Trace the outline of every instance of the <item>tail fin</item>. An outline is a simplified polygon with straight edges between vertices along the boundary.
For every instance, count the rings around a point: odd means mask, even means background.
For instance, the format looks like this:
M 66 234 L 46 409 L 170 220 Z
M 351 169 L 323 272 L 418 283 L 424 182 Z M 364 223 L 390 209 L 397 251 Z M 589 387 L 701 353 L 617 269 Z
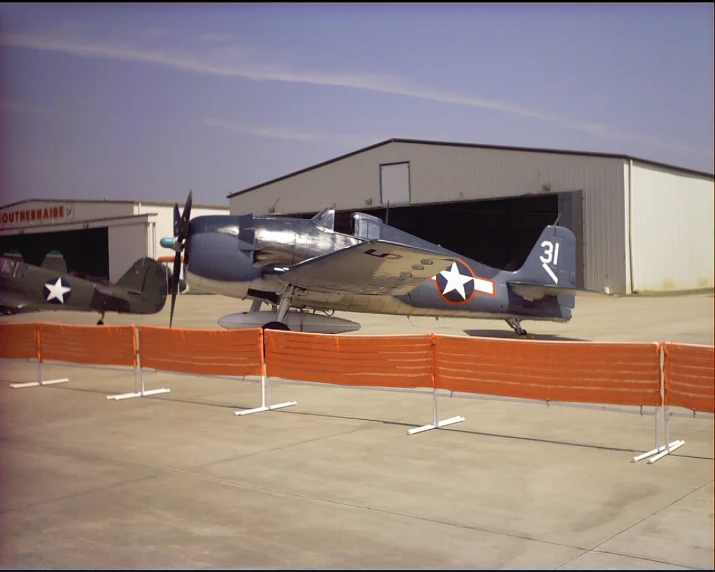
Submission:
M 65 274 L 67 273 L 67 266 L 62 254 L 55 250 L 54 250 L 47 253 L 43 260 L 41 267 L 42 268 Z
M 575 307 L 576 281 L 576 240 L 573 232 L 564 227 L 556 226 L 546 226 L 522 267 L 511 275 L 507 280 L 508 287 L 526 300 L 535 301 L 548 296 L 558 297 L 558 304 L 563 307 L 570 308 Z
M 572 289 L 576 287 L 576 240 L 572 231 L 563 226 L 546 226 L 522 267 L 514 273 L 514 281 L 525 283 L 546 285 L 553 287 Z
M 139 313 L 151 314 L 159 312 L 164 306 L 169 289 L 170 279 L 168 269 L 151 258 L 146 257 L 137 260 L 127 272 L 116 282 L 115 286 L 134 294 L 141 294 Z

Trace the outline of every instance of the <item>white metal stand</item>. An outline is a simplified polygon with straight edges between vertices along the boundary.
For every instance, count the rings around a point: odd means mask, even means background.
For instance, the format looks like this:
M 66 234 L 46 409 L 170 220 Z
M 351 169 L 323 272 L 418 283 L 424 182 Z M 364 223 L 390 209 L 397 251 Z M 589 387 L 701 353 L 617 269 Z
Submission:
M 661 408 L 656 410 L 655 448 L 643 454 L 633 457 L 632 462 L 637 462 L 647 457 L 651 457 L 648 462 L 650 464 L 654 463 L 660 459 L 676 450 L 685 444 L 685 440 L 677 440 L 670 442 L 670 437 L 669 422 L 671 414 L 666 406 L 662 408 L 665 427 L 665 441 L 666 445 L 659 445 L 660 421 L 660 417 L 659 413 Z
M 273 405 L 267 405 L 269 402 L 269 386 L 265 372 L 265 368 L 264 368 L 261 380 L 262 403 L 261 407 L 239 411 L 235 411 L 235 415 L 240 416 L 267 411 L 279 409 L 291 406 L 297 405 L 296 401 L 287 402 Z
M 464 421 L 465 417 L 458 416 L 441 421 L 439 421 L 438 398 L 439 397 L 436 388 L 433 392 L 433 423 L 431 424 L 415 428 L 408 430 L 408 435 L 413 435 L 425 431 L 442 427 Z
M 67 378 L 62 378 L 51 380 L 43 380 L 42 375 L 42 362 L 38 362 L 38 381 L 32 382 L 17 383 L 11 384 L 11 388 L 18 388 L 35 387 L 55 384 L 67 382 L 70 380 Z
M 129 393 L 105 396 L 107 400 L 120 400 L 138 397 L 143 397 L 170 392 L 170 389 L 165 388 L 153 390 L 146 390 L 144 383 L 143 372 L 141 368 L 139 343 L 140 345 L 139 334 L 139 328 L 136 329 L 137 351 L 137 365 L 135 368 L 135 377 L 134 392 Z
M 670 436 L 669 423 L 671 414 L 665 404 L 665 388 L 664 369 L 665 351 L 663 345 L 661 345 L 660 352 L 660 379 L 661 407 L 657 408 L 655 414 L 656 421 L 655 432 L 655 448 L 643 454 L 633 457 L 632 462 L 637 462 L 647 457 L 651 457 L 648 462 L 650 465 L 679 448 L 685 444 L 685 440 L 677 440 L 670 443 Z M 661 410 L 664 421 L 665 431 L 665 445 L 660 445 L 660 414 Z

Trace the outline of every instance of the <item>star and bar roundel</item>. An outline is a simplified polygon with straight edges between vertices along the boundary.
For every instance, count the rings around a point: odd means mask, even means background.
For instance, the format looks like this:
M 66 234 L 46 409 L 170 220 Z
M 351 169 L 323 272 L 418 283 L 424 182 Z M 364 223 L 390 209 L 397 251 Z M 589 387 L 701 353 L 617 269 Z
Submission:
M 494 281 L 476 276 L 470 266 L 461 260 L 457 260 L 447 269 L 441 272 L 436 276 L 432 278 L 441 297 L 446 301 L 453 304 L 462 304 L 471 300 L 477 292 L 491 296 L 495 296 L 495 285 Z
M 71 287 L 68 281 L 61 277 L 56 277 L 58 278 L 49 280 L 44 284 L 43 292 L 45 299 L 48 303 L 55 304 L 64 304 L 69 300 L 71 293 Z

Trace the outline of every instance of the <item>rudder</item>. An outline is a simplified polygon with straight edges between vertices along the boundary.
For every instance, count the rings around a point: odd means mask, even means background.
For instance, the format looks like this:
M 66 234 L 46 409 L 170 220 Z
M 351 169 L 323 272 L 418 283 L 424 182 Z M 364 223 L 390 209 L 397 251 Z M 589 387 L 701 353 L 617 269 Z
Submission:
M 540 284 L 562 288 L 576 288 L 576 238 L 572 231 L 565 227 L 550 225 L 545 227 L 522 267 L 514 273 L 514 278 L 519 281 L 534 284 Z
M 137 260 L 127 272 L 116 282 L 115 286 L 126 290 L 132 293 L 141 295 L 141 313 L 156 313 L 163 309 L 169 289 L 169 270 L 151 258 L 146 257 Z

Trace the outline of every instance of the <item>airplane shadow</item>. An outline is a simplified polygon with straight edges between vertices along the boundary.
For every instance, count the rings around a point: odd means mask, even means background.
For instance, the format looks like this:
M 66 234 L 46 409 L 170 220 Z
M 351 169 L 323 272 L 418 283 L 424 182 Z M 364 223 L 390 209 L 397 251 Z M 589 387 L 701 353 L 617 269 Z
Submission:
M 469 329 L 463 331 L 468 335 L 472 337 L 492 338 L 513 339 L 523 339 L 516 336 L 512 331 L 498 330 Z M 588 341 L 581 338 L 577 338 L 548 334 L 543 334 L 528 332 L 526 339 L 541 341 Z

